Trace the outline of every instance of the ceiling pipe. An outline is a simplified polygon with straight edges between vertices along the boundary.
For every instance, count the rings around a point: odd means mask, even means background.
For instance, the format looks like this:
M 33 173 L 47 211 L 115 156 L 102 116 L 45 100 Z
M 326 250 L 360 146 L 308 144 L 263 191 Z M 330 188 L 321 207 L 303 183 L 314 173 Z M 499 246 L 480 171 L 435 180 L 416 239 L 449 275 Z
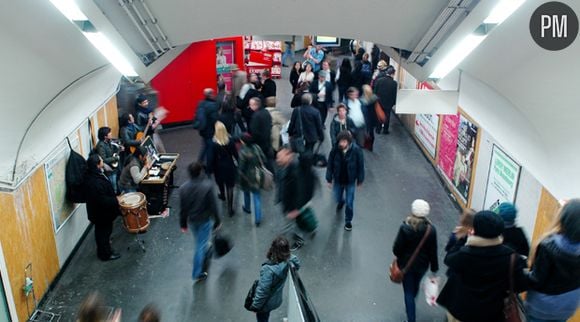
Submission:
M 145 20 L 136 6 L 133 0 L 128 0 L 128 2 L 137 16 L 140 22 L 143 27 L 148 33 L 150 35 L 151 39 L 156 46 L 157 46 L 158 50 L 161 54 L 165 52 L 164 48 L 159 42 L 159 37 L 157 37 L 149 27 L 147 21 Z
M 125 0 L 118 0 L 120 6 L 124 9 L 126 13 L 134 24 L 137 29 L 148 44 L 157 57 L 161 56 L 160 55 L 158 51 L 152 43 L 144 32 L 139 24 L 129 9 L 124 1 Z
M 154 17 L 150 9 L 146 3 L 145 0 L 140 0 L 141 3 L 148 15 L 151 21 L 155 26 L 162 39 L 163 39 L 167 46 L 168 50 L 172 48 L 174 48 L 173 47 L 169 41 L 168 38 L 159 26 L 158 19 Z

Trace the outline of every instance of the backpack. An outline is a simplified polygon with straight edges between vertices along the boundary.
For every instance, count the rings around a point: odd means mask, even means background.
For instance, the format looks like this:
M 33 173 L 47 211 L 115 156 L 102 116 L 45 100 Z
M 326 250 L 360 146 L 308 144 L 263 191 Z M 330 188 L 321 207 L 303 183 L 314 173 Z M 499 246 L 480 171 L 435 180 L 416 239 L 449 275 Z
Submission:
M 87 198 L 84 186 L 85 175 L 86 175 L 88 168 L 86 161 L 82 155 L 73 150 L 73 149 L 67 137 L 67 142 L 71 151 L 67 162 L 65 172 L 66 194 L 66 199 L 71 202 L 76 203 L 87 203 Z
M 369 78 L 369 80 L 372 76 L 372 69 L 371 64 L 367 63 L 362 63 L 361 66 L 361 74 L 362 74 L 364 78 Z

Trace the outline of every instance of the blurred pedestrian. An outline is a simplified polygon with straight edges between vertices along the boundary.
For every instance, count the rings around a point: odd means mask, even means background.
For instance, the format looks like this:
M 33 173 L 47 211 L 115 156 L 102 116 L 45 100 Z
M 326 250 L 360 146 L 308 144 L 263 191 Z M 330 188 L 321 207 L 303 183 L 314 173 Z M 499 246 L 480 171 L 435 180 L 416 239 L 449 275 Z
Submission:
M 231 138 L 225 126 L 222 122 L 218 121 L 215 124 L 215 132 L 213 140 L 213 145 L 209 159 L 208 164 L 210 168 L 208 172 L 213 174 L 219 190 L 218 199 L 227 201 L 227 210 L 229 215 L 233 216 L 234 212 L 233 203 L 233 198 L 234 188 L 236 180 L 238 156 L 237 150 L 234 142 Z
M 161 316 L 156 306 L 152 304 L 149 304 L 144 307 L 139 316 L 139 322 L 160 322 L 161 320 Z
M 262 218 L 261 195 L 261 185 L 260 178 L 257 174 L 260 166 L 265 166 L 266 157 L 258 145 L 254 142 L 253 138 L 250 134 L 246 133 L 242 136 L 242 147 L 239 152 L 239 161 L 238 174 L 240 187 L 244 196 L 243 211 L 249 214 L 251 213 L 251 200 L 253 198 L 255 219 L 255 225 L 258 227 L 261 223 Z
M 498 209 L 498 213 L 504 221 L 503 244 L 511 248 L 524 257 L 528 257 L 530 248 L 528 240 L 522 228 L 517 226 L 516 226 L 515 222 L 517 214 L 517 210 L 514 204 L 508 202 L 504 202 L 499 205 Z

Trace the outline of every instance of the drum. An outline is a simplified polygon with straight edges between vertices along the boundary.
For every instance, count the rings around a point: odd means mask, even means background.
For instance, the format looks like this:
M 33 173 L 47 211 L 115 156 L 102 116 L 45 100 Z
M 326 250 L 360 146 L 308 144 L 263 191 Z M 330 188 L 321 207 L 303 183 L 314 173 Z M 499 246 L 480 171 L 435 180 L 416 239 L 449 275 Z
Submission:
M 147 210 L 147 203 L 145 195 L 139 192 L 133 192 L 122 195 L 119 202 L 125 228 L 130 233 L 134 233 L 134 234 L 147 231 L 150 222 Z

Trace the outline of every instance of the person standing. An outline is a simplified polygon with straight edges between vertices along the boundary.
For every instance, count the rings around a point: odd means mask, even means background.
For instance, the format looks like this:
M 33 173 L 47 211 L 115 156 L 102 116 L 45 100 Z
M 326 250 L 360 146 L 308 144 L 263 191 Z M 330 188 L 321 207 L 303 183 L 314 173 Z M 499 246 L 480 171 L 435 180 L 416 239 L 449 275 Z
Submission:
M 337 204 L 336 211 L 340 212 L 346 203 L 344 230 L 348 231 L 352 231 L 352 222 L 354 214 L 354 199 L 356 186 L 360 187 L 363 183 L 365 177 L 364 160 L 362 149 L 352 142 L 352 136 L 350 132 L 345 131 L 338 134 L 337 139 L 337 145 L 333 147 L 329 155 L 326 175 L 326 179 L 329 187 L 332 187 Z
M 116 253 L 112 250 L 110 238 L 113 227 L 113 223 L 117 216 L 121 215 L 118 201 L 112 185 L 104 173 L 104 163 L 102 158 L 97 154 L 91 154 L 87 161 L 88 170 L 85 180 L 85 189 L 87 196 L 86 207 L 89 221 L 94 224 L 95 239 L 97 247 L 97 255 L 100 260 L 105 261 L 120 259 L 120 255 Z
M 131 147 L 137 147 L 143 142 L 136 139 L 137 133 L 144 130 L 135 124 L 133 115 L 129 113 L 123 113 L 120 118 L 120 127 L 119 136 L 124 146 L 124 151 L 125 155 L 129 153 Z
M 96 152 L 100 155 L 104 162 L 104 172 L 107 177 L 111 183 L 113 187 L 115 193 L 117 194 L 118 190 L 117 183 L 118 167 L 120 159 L 119 154 L 120 150 L 118 145 L 112 143 L 111 129 L 108 127 L 101 127 L 98 131 L 98 137 L 99 141 L 96 146 Z
M 312 65 L 313 71 L 315 73 L 319 71 L 321 67 L 321 63 L 324 59 L 325 55 L 323 49 L 322 51 L 322 46 L 317 44 L 317 45 L 308 47 L 303 56 L 306 60 L 306 61 Z
M 415 299 L 419 290 L 420 283 L 428 268 L 430 268 L 433 274 L 438 271 L 437 244 L 437 237 L 435 228 L 427 218 L 430 211 L 430 206 L 425 200 L 417 199 L 411 205 L 411 213 L 400 227 L 393 246 L 393 252 L 397 259 L 398 265 L 402 270 L 407 264 L 424 237 L 426 238 L 417 255 L 405 273 L 403 279 L 404 300 L 406 309 L 407 321 L 412 322 L 416 321 Z
M 239 152 L 239 163 L 238 172 L 240 188 L 243 191 L 244 197 L 243 211 L 249 214 L 251 213 L 251 197 L 253 197 L 255 220 L 255 224 L 258 228 L 262 220 L 261 197 L 261 178 L 257 175 L 260 166 L 266 163 L 266 157 L 258 145 L 254 141 L 252 136 L 246 133 L 242 137 L 242 143 L 243 145 Z
M 317 142 L 322 142 L 324 139 L 324 134 L 321 121 L 320 112 L 312 106 L 312 94 L 306 93 L 301 96 L 301 106 L 292 111 L 290 123 L 288 129 L 288 133 L 291 138 L 297 138 L 301 136 L 304 138 L 305 144 L 305 150 L 304 152 L 312 154 L 314 146 Z
M 302 64 L 298 61 L 296 61 L 293 65 L 291 72 L 290 71 L 289 81 L 292 87 L 292 94 L 296 94 L 296 91 L 299 85 L 298 81 L 301 73 L 302 73 Z
M 445 263 L 452 272 L 437 299 L 437 303 L 448 310 L 448 321 L 466 321 L 475 322 L 504 321 L 504 300 L 510 288 L 510 262 L 515 255 L 514 271 L 513 269 L 514 292 L 518 293 L 526 288 L 527 281 L 524 272 L 526 265 L 525 260 L 519 256 L 510 248 L 502 244 L 502 235 L 504 228 L 504 223 L 501 217 L 492 211 L 480 211 L 475 214 L 473 222 L 473 229 L 470 233 L 464 246 L 453 252 L 448 252 L 445 258 Z
M 321 122 L 323 131 L 325 128 L 325 124 L 328 111 L 328 106 L 332 106 L 332 99 L 333 87 L 330 81 L 327 81 L 328 72 L 322 70 L 318 72 L 318 79 L 311 84 L 309 92 L 313 94 L 316 99 L 312 100 L 316 108 L 320 113 Z
M 553 227 L 541 240 L 533 252 L 531 258 L 531 268 L 528 276 L 530 284 L 530 288 L 527 293 L 525 306 L 529 322 L 563 322 L 571 318 L 577 310 L 580 302 L 580 199 L 571 199 L 565 203 L 559 212 Z
M 204 263 L 207 258 L 206 253 L 208 250 L 208 243 L 210 239 L 212 230 L 220 229 L 221 221 L 218 212 L 217 203 L 212 182 L 209 178 L 202 174 L 203 166 L 199 161 L 188 165 L 188 170 L 190 178 L 186 183 L 179 188 L 180 206 L 180 226 L 183 233 L 187 232 L 188 226 L 191 231 L 195 240 L 195 249 L 193 259 L 193 266 L 192 277 L 194 281 L 201 281 L 207 278 L 208 272 L 203 270 L 208 266 Z
M 515 225 L 515 222 L 517 214 L 517 210 L 514 204 L 507 202 L 502 202 L 498 207 L 498 213 L 504 221 L 503 244 L 515 250 L 519 254 L 528 258 L 529 254 L 530 248 L 528 240 L 522 228 Z
M 228 212 L 231 217 L 234 213 L 233 204 L 233 195 L 236 178 L 236 166 L 238 158 L 238 154 L 234 143 L 227 131 L 226 126 L 221 122 L 219 121 L 215 123 L 215 134 L 213 140 L 213 144 L 212 151 L 208 165 L 210 168 L 208 172 L 214 174 L 214 177 L 219 189 L 218 199 L 226 200 Z
M 211 152 L 212 140 L 214 133 L 214 126 L 218 116 L 218 108 L 215 99 L 215 94 L 214 90 L 210 88 L 206 88 L 203 92 L 205 99 L 199 102 L 193 124 L 194 128 L 198 130 L 200 135 L 202 138 L 202 143 L 200 151 L 198 154 L 198 161 L 206 165 L 208 156 Z
M 387 62 L 380 61 L 378 65 L 379 67 L 379 75 L 374 83 L 374 92 L 378 97 L 386 116 L 386 120 L 384 124 L 382 124 L 382 134 L 389 134 L 389 127 L 392 109 L 396 104 L 398 84 L 393 78 L 396 69 L 392 66 L 385 66 Z M 384 77 L 382 77 L 381 70 L 384 70 Z
M 260 270 L 260 276 L 251 308 L 256 312 L 256 318 L 258 322 L 269 322 L 270 312 L 280 307 L 283 300 L 283 290 L 291 264 L 296 269 L 300 269 L 300 261 L 295 255 L 291 255 L 289 243 L 286 238 L 279 236 L 273 240 L 266 256 L 268 260 L 262 266 Z

